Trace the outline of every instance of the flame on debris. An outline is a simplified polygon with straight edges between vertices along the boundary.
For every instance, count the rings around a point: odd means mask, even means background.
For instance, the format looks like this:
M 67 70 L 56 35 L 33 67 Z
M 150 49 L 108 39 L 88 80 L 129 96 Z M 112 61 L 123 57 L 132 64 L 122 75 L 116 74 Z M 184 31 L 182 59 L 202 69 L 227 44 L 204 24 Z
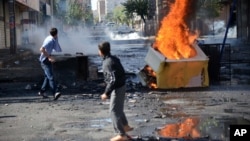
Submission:
M 197 128 L 197 127 L 199 123 L 199 119 L 197 118 L 187 118 L 187 119 L 180 123 L 174 124 L 170 124 L 165 126 L 165 127 L 158 131 L 159 135 L 164 136 L 162 137 L 177 138 L 198 138 L 202 136 Z
M 157 88 L 156 79 L 156 74 L 152 68 L 150 66 L 146 65 L 143 69 L 142 71 L 145 73 L 147 80 L 147 85 L 151 88 L 156 89 Z
M 154 77 L 156 76 L 156 74 L 151 67 L 147 65 L 147 67 L 146 65 L 144 69 L 150 74 L 148 75 L 150 75 Z
M 170 12 L 165 16 L 161 22 L 161 27 L 159 30 L 154 43 L 153 47 L 160 51 L 166 58 L 171 59 L 176 59 L 189 58 L 193 57 L 197 54 L 196 51 L 192 46 L 192 45 L 198 36 L 197 33 L 191 33 L 185 22 L 185 20 L 188 10 L 190 10 L 189 6 L 191 2 L 189 1 L 191 0 L 175 0 L 175 3 L 171 4 L 170 8 Z

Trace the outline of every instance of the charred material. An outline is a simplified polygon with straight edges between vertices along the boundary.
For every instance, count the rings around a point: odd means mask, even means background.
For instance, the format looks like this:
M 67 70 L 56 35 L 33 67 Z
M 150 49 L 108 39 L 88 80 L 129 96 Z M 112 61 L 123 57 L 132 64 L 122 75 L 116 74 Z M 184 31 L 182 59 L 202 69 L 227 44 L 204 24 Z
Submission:
M 56 72 L 57 77 L 60 77 L 57 79 L 64 82 L 73 83 L 77 80 L 87 80 L 88 78 L 89 73 L 88 60 L 88 56 L 86 56 L 82 54 L 77 53 L 76 55 L 65 54 L 63 55 L 55 55 L 56 62 L 54 64 L 54 68 Z

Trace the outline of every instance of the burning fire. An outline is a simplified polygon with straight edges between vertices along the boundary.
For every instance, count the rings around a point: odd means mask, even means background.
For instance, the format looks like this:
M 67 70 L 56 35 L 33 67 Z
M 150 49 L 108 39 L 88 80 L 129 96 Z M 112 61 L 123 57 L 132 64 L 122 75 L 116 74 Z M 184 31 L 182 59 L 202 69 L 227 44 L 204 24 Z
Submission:
M 166 58 L 171 59 L 176 59 L 189 58 L 193 57 L 197 54 L 195 49 L 194 49 L 192 45 L 196 39 L 198 35 L 195 33 L 191 33 L 185 22 L 185 20 L 190 4 L 190 0 L 175 0 L 175 3 L 171 4 L 170 8 L 170 12 L 164 17 L 161 23 L 161 27 L 158 32 L 155 42 L 153 46 L 155 48 L 163 54 Z
M 147 80 L 148 78 L 147 82 L 149 87 L 155 89 L 157 88 L 156 81 L 156 74 L 150 66 L 146 65 L 143 70 L 147 76 Z
M 197 118 L 187 118 L 186 120 L 181 123 L 173 124 L 166 125 L 165 127 L 158 131 L 159 135 L 164 136 L 162 137 L 179 138 L 197 138 L 201 137 L 200 133 L 197 128 L 197 127 L 199 123 L 199 119 Z

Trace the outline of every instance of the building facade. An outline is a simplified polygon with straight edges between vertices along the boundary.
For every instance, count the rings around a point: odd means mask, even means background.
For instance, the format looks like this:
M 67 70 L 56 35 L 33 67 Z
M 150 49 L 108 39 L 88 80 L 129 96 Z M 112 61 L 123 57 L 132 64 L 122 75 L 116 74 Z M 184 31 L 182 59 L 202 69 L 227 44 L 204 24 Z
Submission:
M 235 16 L 237 23 L 236 21 L 237 27 L 237 37 L 241 39 L 245 42 L 250 42 L 250 16 L 249 12 L 250 2 L 249 0 L 239 0 L 237 1 L 237 5 L 236 18 Z
M 4 11 L 6 4 L 5 6 L 4 1 L 1 1 L 0 4 L 0 48 L 5 48 L 7 44 L 6 42 L 6 38 L 7 34 L 5 28 L 6 30 L 5 17 L 5 9 Z
M 97 6 L 98 16 L 99 22 L 105 21 L 106 12 L 105 8 L 106 10 L 106 7 L 105 0 L 98 0 L 97 2 Z
M 65 9 L 66 12 L 69 2 L 74 1 L 80 3 L 84 9 L 88 9 L 91 10 L 91 0 L 1 0 L 0 3 L 0 48 L 9 48 L 13 46 L 11 41 L 15 40 L 15 48 L 24 45 L 24 38 L 25 32 L 31 33 L 33 34 L 28 34 L 29 39 L 29 43 L 35 43 L 39 44 L 36 37 L 32 35 L 36 32 L 43 35 L 44 34 L 46 35 L 49 28 L 55 25 L 59 24 L 53 16 L 54 15 L 53 11 L 56 3 L 59 3 L 60 7 Z M 14 13 L 14 18 L 15 22 L 14 24 L 10 23 L 10 12 Z M 14 35 L 11 29 L 14 29 Z M 12 7 L 12 9 L 9 8 Z
M 53 1 L 49 0 L 12 0 L 12 2 L 9 0 L 1 0 L 0 5 L 0 49 L 3 48 L 9 48 L 14 45 L 10 42 L 15 39 L 15 47 L 22 46 L 23 42 L 23 35 L 25 31 L 31 32 L 35 31 L 37 26 L 45 25 L 48 24 L 51 18 L 52 12 L 52 5 L 51 7 Z M 10 14 L 12 12 L 14 12 L 14 19 L 15 23 L 10 23 L 11 19 Z M 14 34 L 10 34 L 11 32 L 11 28 L 15 30 Z M 28 37 L 30 38 L 29 42 L 33 42 L 31 37 Z

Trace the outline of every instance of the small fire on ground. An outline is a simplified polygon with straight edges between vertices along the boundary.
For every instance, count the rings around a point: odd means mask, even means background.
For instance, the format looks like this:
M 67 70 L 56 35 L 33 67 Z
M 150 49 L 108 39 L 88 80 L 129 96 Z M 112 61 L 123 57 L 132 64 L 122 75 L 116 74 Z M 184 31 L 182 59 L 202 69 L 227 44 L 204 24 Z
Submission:
M 158 134 L 163 137 L 174 138 L 189 138 L 193 139 L 201 137 L 201 135 L 198 129 L 199 121 L 199 119 L 197 118 L 187 118 L 187 119 L 180 123 L 173 124 L 169 124 L 164 127 L 158 131 Z

